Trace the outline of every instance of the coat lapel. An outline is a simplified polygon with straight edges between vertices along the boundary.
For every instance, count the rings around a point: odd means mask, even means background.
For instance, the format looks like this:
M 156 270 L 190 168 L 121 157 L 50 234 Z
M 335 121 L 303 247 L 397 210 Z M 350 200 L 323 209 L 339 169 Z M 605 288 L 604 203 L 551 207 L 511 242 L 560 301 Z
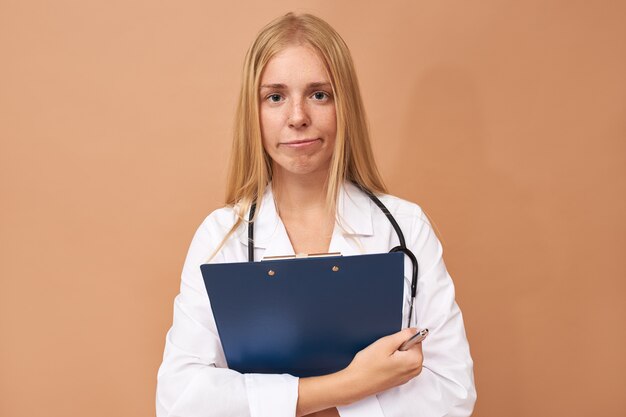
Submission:
M 357 255 L 367 253 L 361 242 L 360 237 L 373 236 L 372 211 L 371 199 L 360 190 L 356 186 L 349 182 L 345 182 L 340 189 L 337 201 L 337 218 L 330 246 L 330 252 L 340 252 L 345 256 Z
M 256 251 L 255 259 L 258 261 L 264 257 L 272 256 L 293 255 L 294 251 L 283 223 L 278 215 L 275 205 L 271 186 L 271 182 L 266 188 L 262 200 L 257 205 L 257 212 L 254 224 L 254 248 L 263 250 L 260 253 Z M 243 245 L 247 245 L 248 235 L 246 226 L 239 235 L 239 239 Z
M 372 207 L 369 197 L 352 184 L 346 181 L 340 188 L 337 201 L 337 217 L 329 248 L 329 252 L 340 252 L 345 256 L 362 254 L 366 251 L 361 244 L 359 236 L 373 236 L 373 228 L 371 211 Z M 293 255 L 294 251 L 283 223 L 277 213 L 270 183 L 266 189 L 258 209 L 257 217 L 254 226 L 254 244 L 256 249 L 264 249 L 261 257 L 289 255 Z M 247 245 L 247 229 L 238 235 L 242 244 Z

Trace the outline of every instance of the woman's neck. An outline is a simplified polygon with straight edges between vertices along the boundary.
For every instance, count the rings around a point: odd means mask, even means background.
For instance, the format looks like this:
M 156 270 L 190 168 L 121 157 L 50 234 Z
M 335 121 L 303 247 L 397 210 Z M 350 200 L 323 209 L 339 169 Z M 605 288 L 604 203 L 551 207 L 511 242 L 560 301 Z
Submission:
M 328 252 L 332 237 L 335 220 L 333 211 L 328 209 L 326 204 L 327 182 L 327 172 L 322 172 L 323 176 L 312 173 L 304 175 L 295 175 L 291 173 L 287 173 L 280 171 L 274 171 L 272 186 L 277 211 L 282 221 L 295 253 L 319 253 Z
M 317 211 L 326 209 L 327 179 L 327 173 L 323 171 L 319 173 L 312 173 L 305 175 L 300 175 L 289 173 L 285 173 L 284 170 L 279 169 L 274 172 L 272 183 L 272 189 L 278 210 L 282 213 L 287 213 Z

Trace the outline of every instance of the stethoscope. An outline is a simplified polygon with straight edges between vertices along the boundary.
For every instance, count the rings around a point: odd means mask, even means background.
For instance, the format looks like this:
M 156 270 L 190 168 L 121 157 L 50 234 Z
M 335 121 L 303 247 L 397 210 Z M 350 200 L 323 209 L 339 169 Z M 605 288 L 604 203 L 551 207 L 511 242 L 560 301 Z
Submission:
M 395 219 L 384 204 L 370 191 L 354 181 L 353 183 L 362 191 L 376 204 L 389 220 L 393 227 L 399 239 L 399 245 L 391 249 L 390 252 L 401 252 L 408 256 L 412 264 L 411 296 L 407 327 L 410 327 L 410 322 L 412 315 L 414 302 L 416 297 L 418 270 L 418 263 L 416 258 L 412 251 L 407 248 L 404 236 L 398 224 Z M 253 219 L 256 208 L 256 201 L 253 201 L 250 210 L 248 220 L 248 258 L 249 262 L 254 262 L 254 230 Z

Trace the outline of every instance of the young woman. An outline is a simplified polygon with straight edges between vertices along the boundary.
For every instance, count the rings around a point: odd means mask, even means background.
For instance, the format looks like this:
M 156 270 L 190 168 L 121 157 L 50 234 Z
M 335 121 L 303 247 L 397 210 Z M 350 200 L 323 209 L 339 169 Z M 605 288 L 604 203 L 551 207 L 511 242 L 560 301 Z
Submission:
M 325 22 L 315 16 L 287 14 L 270 23 L 259 34 L 246 56 L 235 131 L 226 206 L 210 214 L 196 231 L 183 268 L 180 293 L 174 301 L 174 323 L 167 335 L 164 357 L 158 374 L 157 416 L 218 416 L 287 417 L 308 415 L 325 416 L 470 416 L 476 396 L 473 381 L 472 364 L 460 310 L 455 303 L 453 283 L 444 266 L 441 246 L 424 214 L 417 205 L 388 195 L 374 163 L 358 84 L 348 48 L 338 34 Z M 398 243 L 398 237 L 387 217 L 364 190 L 374 192 L 395 218 L 419 264 L 418 286 L 414 309 L 411 305 L 411 262 L 405 262 L 404 326 L 409 321 L 411 327 L 378 340 L 357 354 L 346 369 L 321 377 L 299 378 L 285 374 L 244 374 L 228 369 L 199 267 L 206 262 L 244 262 L 248 260 L 247 220 L 254 202 L 254 258 L 299 253 L 340 252 L 344 255 L 387 252 Z M 429 338 L 405 352 L 397 348 L 416 331 L 417 326 L 430 329 Z

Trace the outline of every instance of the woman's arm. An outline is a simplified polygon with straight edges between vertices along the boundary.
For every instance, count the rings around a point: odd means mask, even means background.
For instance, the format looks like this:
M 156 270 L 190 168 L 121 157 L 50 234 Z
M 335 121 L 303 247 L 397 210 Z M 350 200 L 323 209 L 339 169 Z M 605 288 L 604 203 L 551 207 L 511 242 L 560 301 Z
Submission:
M 299 382 L 299 391 L 296 416 L 303 416 L 320 410 L 349 404 L 374 394 L 405 383 L 419 374 L 422 368 L 422 354 L 421 343 L 406 351 L 401 352 L 397 350 L 403 342 L 416 333 L 416 329 L 406 329 L 397 333 L 380 339 L 358 353 L 348 367 L 338 372 L 320 377 L 301 378 Z
M 422 373 L 404 384 L 378 393 L 348 406 L 338 407 L 340 415 L 344 417 L 399 417 L 409 415 L 417 417 L 466 417 L 471 415 L 476 398 L 473 376 L 473 364 L 470 354 L 461 313 L 455 301 L 455 293 L 452 281 L 445 267 L 442 256 L 442 247 L 427 219 L 419 207 L 414 205 L 411 223 L 400 224 L 407 235 L 407 246 L 414 252 L 419 262 L 418 288 L 414 316 L 411 326 L 430 329 L 429 337 L 422 343 L 424 359 Z M 405 303 L 403 323 L 408 319 L 408 298 Z M 410 281 L 406 279 L 405 292 L 409 294 Z M 410 263 L 407 259 L 405 269 L 410 271 Z
M 175 300 L 173 324 L 167 335 L 163 361 L 158 373 L 156 408 L 158 417 L 174 416 L 183 417 L 230 417 L 294 417 L 298 392 L 298 378 L 288 375 L 242 374 L 226 368 L 226 363 L 199 266 L 206 261 L 225 232 L 210 215 L 198 229 L 193 239 L 183 268 L 180 292 Z

